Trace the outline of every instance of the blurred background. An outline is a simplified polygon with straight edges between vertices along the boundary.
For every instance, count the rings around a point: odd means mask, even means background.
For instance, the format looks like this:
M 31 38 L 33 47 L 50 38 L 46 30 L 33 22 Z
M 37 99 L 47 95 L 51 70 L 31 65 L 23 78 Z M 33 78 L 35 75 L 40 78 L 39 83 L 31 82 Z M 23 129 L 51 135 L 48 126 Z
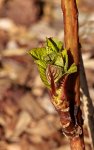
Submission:
M 50 101 L 49 95 L 47 90 L 42 83 L 39 76 L 36 66 L 33 61 L 31 57 L 27 53 L 27 51 L 35 47 L 42 46 L 44 42 L 46 37 L 55 37 L 63 41 L 64 36 L 63 29 L 63 20 L 62 13 L 60 5 L 61 0 L 0 0 L 0 150 L 63 150 L 69 150 L 69 144 L 67 139 L 62 135 L 61 126 L 58 115 L 54 109 Z M 94 4 L 93 0 L 77 0 L 78 7 L 79 11 L 79 32 L 80 40 L 82 47 L 82 53 L 88 85 L 91 97 L 94 105 Z M 86 121 L 84 125 L 85 142 L 86 146 L 86 150 L 91 150 L 90 140 L 88 134 Z

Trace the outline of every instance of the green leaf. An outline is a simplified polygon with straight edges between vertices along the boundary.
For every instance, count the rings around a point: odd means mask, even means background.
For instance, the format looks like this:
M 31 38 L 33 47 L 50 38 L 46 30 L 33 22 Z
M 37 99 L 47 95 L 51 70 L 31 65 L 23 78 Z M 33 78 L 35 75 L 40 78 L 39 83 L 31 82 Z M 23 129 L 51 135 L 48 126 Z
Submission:
M 73 63 L 70 67 L 67 72 L 69 74 L 77 72 L 77 67 L 75 63 Z
M 67 50 L 65 49 L 63 49 L 63 45 L 62 42 L 57 40 L 58 39 L 52 38 L 47 38 L 46 41 L 46 46 L 42 48 L 35 48 L 29 51 L 29 53 L 34 59 L 36 64 L 37 64 L 40 75 L 41 78 L 44 84 L 49 88 L 51 87 L 50 82 L 52 82 L 48 79 L 50 79 L 50 76 L 51 74 L 54 80 L 54 83 L 58 82 L 62 76 L 66 74 L 70 74 L 75 72 L 77 71 L 77 67 L 74 62 L 70 67 L 69 69 L 68 58 Z M 51 72 L 49 72 L 49 68 L 48 67 L 50 65 Z M 48 70 L 46 69 L 48 68 Z
M 35 63 L 41 67 L 45 69 L 47 68 L 47 65 L 45 61 L 41 60 L 36 60 Z
M 46 62 L 47 63 L 53 63 L 55 60 L 57 53 L 55 52 L 51 52 L 51 53 L 45 56 L 44 59 Z
M 57 53 L 56 57 L 55 55 L 55 60 L 54 64 L 60 67 L 64 68 L 63 65 L 64 67 L 64 63 L 63 58 L 61 54 L 62 53 Z
M 52 38 L 48 38 L 46 39 L 47 47 L 53 51 L 51 52 L 58 52 L 59 50 L 59 48 L 58 48 L 56 43 L 54 42 Z
M 45 58 L 43 57 L 47 55 L 46 52 L 46 48 L 42 47 L 44 48 L 35 48 L 29 51 L 28 53 L 36 60 L 39 60 L 37 59 L 42 60 Z
M 46 48 L 45 46 L 46 50 L 46 54 L 48 55 L 52 53 L 54 51 L 49 47 L 47 46 L 47 42 L 46 44 Z
M 52 38 L 52 39 L 56 45 L 58 49 L 59 53 L 61 50 L 62 52 L 63 46 L 62 42 L 57 40 L 56 38 Z
M 50 85 L 47 79 L 46 74 L 46 69 L 45 69 L 40 66 L 38 66 L 38 68 L 40 75 L 41 79 L 45 85 L 46 87 L 50 88 Z
M 62 52 L 63 59 L 64 63 L 64 71 L 67 72 L 68 66 L 68 57 L 67 50 L 65 48 Z

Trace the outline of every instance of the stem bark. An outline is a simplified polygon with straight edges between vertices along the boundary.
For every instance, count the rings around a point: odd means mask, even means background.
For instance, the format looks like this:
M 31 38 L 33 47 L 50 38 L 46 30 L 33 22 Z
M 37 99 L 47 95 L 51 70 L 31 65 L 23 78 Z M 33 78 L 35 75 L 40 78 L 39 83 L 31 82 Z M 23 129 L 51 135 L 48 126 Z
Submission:
M 76 4 L 76 0 L 61 0 L 61 5 L 63 13 L 64 25 L 64 41 L 65 47 L 70 53 L 71 51 L 72 57 L 72 59 L 70 59 L 70 63 L 75 62 L 76 66 L 77 64 L 78 69 L 77 73 L 75 75 L 71 75 L 70 78 L 69 82 L 70 82 L 69 84 L 74 86 L 74 89 L 72 87 L 72 90 L 74 90 L 74 106 L 75 105 L 79 108 L 80 106 L 80 77 L 79 73 L 80 57 L 79 41 L 78 30 L 78 12 Z M 80 137 L 73 136 L 75 137 L 70 138 L 70 144 L 71 150 L 85 150 L 85 147 L 83 137 L 83 132 L 82 133 L 82 134 L 78 136 Z M 82 124 L 83 123 L 80 123 L 81 118 L 82 120 L 81 111 L 80 109 L 79 109 L 78 114 L 79 118 L 78 116 L 77 120 L 79 123 L 82 129 L 82 131 L 83 131 Z M 74 85 L 73 84 L 74 82 Z M 70 90 L 71 92 L 71 89 Z

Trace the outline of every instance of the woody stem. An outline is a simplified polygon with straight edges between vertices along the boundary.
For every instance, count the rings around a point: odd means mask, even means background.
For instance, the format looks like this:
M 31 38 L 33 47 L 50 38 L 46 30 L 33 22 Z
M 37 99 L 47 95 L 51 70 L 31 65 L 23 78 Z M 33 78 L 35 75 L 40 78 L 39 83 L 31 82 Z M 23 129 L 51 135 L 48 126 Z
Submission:
M 69 87 L 73 87 L 73 88 L 69 90 L 74 92 L 71 92 L 75 95 L 73 95 L 73 99 L 74 105 L 76 105 L 78 108 L 80 105 L 80 83 L 79 66 L 80 62 L 79 57 L 80 56 L 79 45 L 78 28 L 78 12 L 76 4 L 76 0 L 61 0 L 61 5 L 63 13 L 64 25 L 64 37 L 65 47 L 69 52 L 70 53 L 71 51 L 72 56 L 70 55 L 69 61 L 71 65 L 72 61 L 73 63 L 74 61 L 78 68 L 77 74 L 76 72 L 75 75 L 71 75 L 69 81 L 69 85 L 72 85 Z M 83 131 L 82 134 L 78 137 L 74 136 L 74 137 L 70 139 L 70 145 L 72 150 L 83 150 L 85 149 L 83 137 Z M 81 112 L 80 114 L 81 110 L 79 108 L 80 112 L 79 110 L 78 115 L 77 121 L 80 122 L 80 119 L 82 119 Z M 81 128 L 82 128 L 82 124 L 80 123 Z

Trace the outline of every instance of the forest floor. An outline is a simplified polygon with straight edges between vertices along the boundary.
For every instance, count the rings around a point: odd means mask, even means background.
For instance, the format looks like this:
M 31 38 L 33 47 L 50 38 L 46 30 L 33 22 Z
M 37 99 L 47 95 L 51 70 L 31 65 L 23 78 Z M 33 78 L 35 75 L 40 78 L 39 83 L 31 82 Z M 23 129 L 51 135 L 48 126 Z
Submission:
M 26 6 L 25 11 L 26 11 L 24 15 L 23 10 L 21 11 L 19 6 L 19 0 L 14 0 L 16 4 L 11 4 L 12 2 L 6 5 L 10 6 L 8 10 L 5 3 L 2 9 L 2 13 L 6 12 L 0 19 L 0 150 L 69 150 L 69 144 L 67 138 L 63 136 L 61 128 L 61 124 L 59 122 L 59 117 L 51 104 L 49 94 L 47 90 L 44 86 L 39 76 L 36 66 L 33 61 L 31 57 L 27 53 L 29 49 L 43 45 L 46 37 L 55 37 L 61 40 L 64 38 L 63 24 L 62 11 L 61 13 L 60 3 L 55 0 L 51 3 L 49 0 L 43 7 L 44 11 L 42 16 L 39 20 L 38 15 L 40 10 L 38 6 L 32 4 L 32 9 L 36 10 L 35 12 L 30 12 L 29 4 L 25 3 L 26 0 L 23 0 L 24 4 L 20 4 L 22 7 Z M 84 63 L 85 69 L 89 90 L 92 100 L 94 105 L 94 5 L 93 0 L 84 0 L 78 4 L 79 12 L 79 35 L 82 48 L 82 55 Z M 87 129 L 87 123 L 85 122 L 84 126 L 84 130 L 86 150 L 91 150 L 90 140 Z M 35 15 L 31 18 L 27 19 L 30 14 L 34 13 Z M 15 7 L 17 7 L 17 11 L 18 15 L 15 17 Z M 28 11 L 26 18 L 24 16 Z M 7 16 L 7 18 L 4 17 Z

